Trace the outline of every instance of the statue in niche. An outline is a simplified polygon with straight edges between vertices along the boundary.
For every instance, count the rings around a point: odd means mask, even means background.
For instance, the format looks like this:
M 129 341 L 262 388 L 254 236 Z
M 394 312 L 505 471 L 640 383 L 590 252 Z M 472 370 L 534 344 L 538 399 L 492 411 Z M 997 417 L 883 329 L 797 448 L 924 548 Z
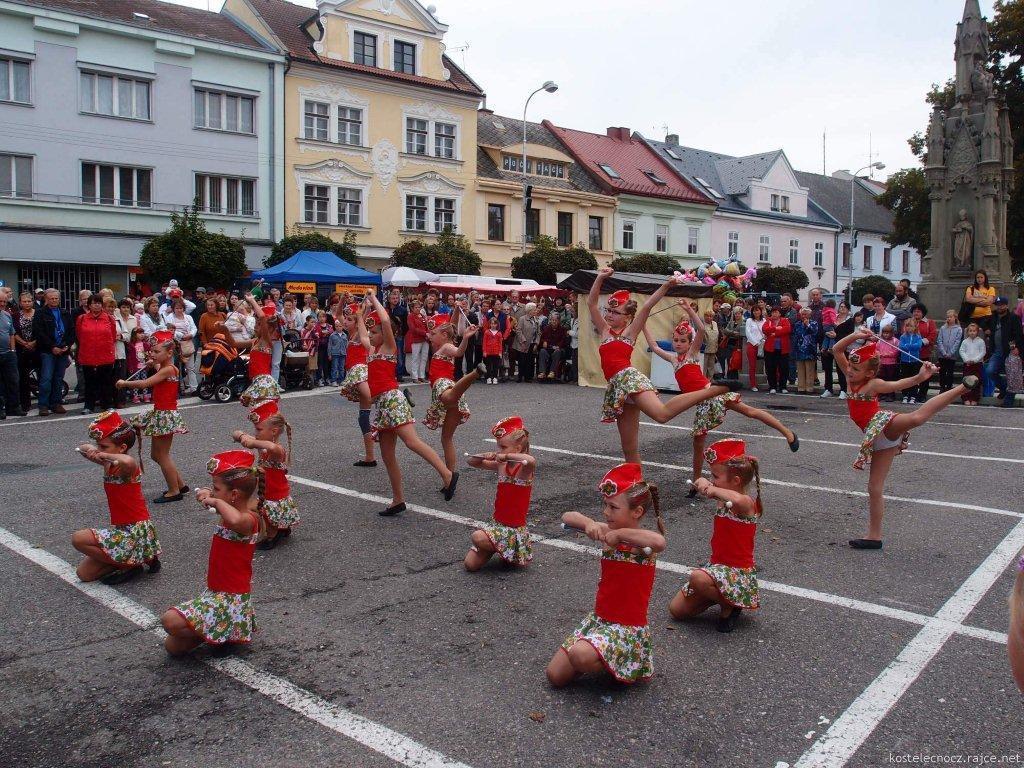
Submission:
M 970 271 L 973 267 L 973 242 L 974 228 L 968 219 L 967 212 L 964 208 L 959 210 L 959 220 L 952 229 L 953 241 L 953 248 L 951 264 L 952 269 Z
M 978 61 L 972 74 L 971 79 L 971 86 L 974 95 L 983 100 L 993 93 L 994 87 L 994 77 L 986 68 L 983 62 Z

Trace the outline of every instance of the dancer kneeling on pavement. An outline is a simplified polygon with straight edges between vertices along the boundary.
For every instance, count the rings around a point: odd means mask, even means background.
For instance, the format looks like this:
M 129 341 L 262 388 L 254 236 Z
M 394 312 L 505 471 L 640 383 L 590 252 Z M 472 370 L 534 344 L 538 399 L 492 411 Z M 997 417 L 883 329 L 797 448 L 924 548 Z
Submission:
M 367 378 L 368 374 L 367 361 L 369 351 L 368 342 L 358 336 L 357 316 L 362 312 L 359 304 L 353 303 L 344 307 L 342 320 L 343 328 L 349 339 L 345 363 L 346 375 L 340 387 L 341 394 L 348 400 L 359 404 L 358 423 L 363 437 L 364 457 L 353 463 L 357 467 L 377 467 L 370 419 L 372 402 Z
M 77 575 L 84 583 L 100 579 L 106 584 L 117 584 L 141 574 L 145 564 L 152 574 L 160 570 L 160 545 L 141 489 L 141 438 L 137 428 L 124 421 L 116 411 L 106 411 L 89 425 L 88 434 L 96 442 L 83 444 L 76 450 L 87 459 L 104 467 L 103 479 L 110 517 L 110 527 L 77 530 L 72 537 L 72 546 L 86 557 L 77 567 Z M 128 452 L 139 441 L 140 455 L 137 463 Z
M 486 366 L 482 363 L 458 380 L 454 381 L 455 359 L 463 357 L 468 345 L 477 332 L 477 326 L 469 325 L 458 347 L 453 342 L 455 333 L 454 318 L 447 315 L 438 314 L 427 319 L 428 340 L 433 351 L 428 368 L 428 377 L 431 387 L 431 401 L 424 418 L 424 425 L 431 430 L 441 429 L 441 439 L 446 467 L 454 471 L 458 464 L 453 435 L 458 427 L 470 418 L 470 411 L 463 395 L 471 385 L 486 374 Z
M 159 465 L 168 489 L 165 493 L 153 499 L 156 504 L 178 501 L 189 491 L 182 478 L 171 455 L 174 434 L 187 434 L 189 430 L 177 408 L 179 371 L 172 361 L 175 348 L 174 333 L 169 330 L 157 330 L 152 337 L 152 345 L 149 353 L 148 366 L 155 371 L 150 377 L 140 380 L 118 380 L 115 385 L 119 389 L 152 389 L 153 409 L 139 417 L 133 417 L 133 423 L 141 428 L 141 434 L 151 437 L 151 458 Z
M 493 513 L 494 523 L 474 531 L 471 535 L 472 545 L 463 562 L 467 570 L 473 572 L 480 570 L 496 552 L 504 562 L 525 567 L 532 559 L 532 543 L 527 524 L 527 519 L 536 468 L 536 460 L 529 452 L 529 435 L 520 416 L 511 416 L 497 423 L 490 431 L 498 443 L 498 451 L 468 457 L 469 466 L 497 471 L 498 481 Z
M 197 500 L 218 515 L 217 526 L 212 537 L 207 576 L 207 587 L 198 597 L 169 609 L 161 616 L 161 622 L 168 635 L 165 639 L 165 648 L 172 656 L 188 653 L 205 642 L 214 645 L 249 643 L 257 627 L 251 600 L 252 562 L 256 543 L 262 532 L 262 521 L 258 513 L 257 474 L 254 454 L 243 450 L 230 450 L 212 456 L 207 466 L 214 487 L 197 489 Z
M 909 442 L 909 431 L 920 426 L 978 384 L 977 376 L 965 376 L 960 386 L 934 396 L 915 410 L 904 413 L 880 410 L 879 395 L 892 393 L 929 380 L 938 368 L 926 361 L 916 376 L 894 381 L 885 381 L 877 377 L 880 365 L 878 344 L 887 344 L 865 327 L 839 341 L 833 349 L 835 361 L 848 380 L 848 405 L 850 418 L 865 433 L 854 468 L 859 469 L 870 466 L 868 486 L 869 504 L 868 532 L 866 538 L 850 540 L 849 545 L 856 549 L 882 549 L 882 520 L 884 513 L 884 486 L 894 458 L 906 448 Z M 876 339 L 877 343 L 869 342 L 847 355 L 845 351 L 851 343 Z
M 259 451 L 258 468 L 260 473 L 259 508 L 267 529 L 266 538 L 257 545 L 259 550 L 269 550 L 275 548 L 282 539 L 291 535 L 291 531 L 300 521 L 298 506 L 291 495 L 287 475 L 292 449 L 292 428 L 280 412 L 277 401 L 269 400 L 258 405 L 250 411 L 249 418 L 254 425 L 255 437 L 237 429 L 233 434 L 233 439 L 247 449 Z M 283 430 L 287 435 L 287 449 L 278 443 Z
M 435 451 L 418 436 L 415 429 L 415 419 L 407 396 L 399 390 L 396 372 L 397 366 L 397 349 L 392 322 L 386 310 L 373 293 L 368 293 L 366 300 L 373 309 L 364 319 L 362 314 L 357 315 L 357 327 L 360 343 L 369 345 L 371 352 L 368 358 L 368 383 L 371 397 L 376 408 L 372 429 L 373 438 L 380 442 L 381 452 L 392 488 L 392 501 L 389 507 L 379 512 L 380 516 L 392 516 L 406 510 L 401 469 L 396 456 L 396 443 L 400 437 L 407 447 L 426 461 L 436 470 L 444 483 L 441 490 L 446 501 L 450 501 L 455 493 L 459 473 L 449 469 Z
M 602 409 L 602 423 L 617 423 L 623 455 L 627 462 L 639 463 L 639 415 L 641 411 L 659 423 L 665 423 L 699 402 L 740 387 L 740 382 L 722 383 L 697 392 L 679 394 L 663 404 L 649 378 L 632 366 L 631 358 L 636 339 L 643 329 L 654 306 L 674 286 L 683 282 L 671 275 L 639 309 L 626 290 L 617 291 L 609 297 L 602 313 L 599 307 L 601 285 L 613 272 L 612 268 L 601 268 L 598 272 L 588 295 L 588 308 L 600 339 L 599 352 L 603 373 L 608 382 Z
M 799 448 L 799 438 L 769 412 L 744 404 L 738 392 L 729 392 L 699 403 L 696 407 L 692 432 L 693 446 L 693 482 L 702 476 L 704 450 L 707 433 L 723 424 L 727 410 L 735 411 L 744 416 L 759 421 L 776 430 L 786 439 L 791 451 L 796 452 Z M 704 334 L 703 322 L 695 310 L 685 302 L 680 302 L 689 316 L 689 321 L 680 322 L 674 330 L 672 342 L 675 356 L 660 348 L 648 329 L 644 327 L 644 335 L 652 351 L 660 357 L 673 364 L 677 383 L 681 392 L 698 392 L 711 386 L 710 381 L 703 375 L 700 350 Z M 694 498 L 697 494 L 696 487 L 692 485 L 687 498 Z
M 566 512 L 562 518 L 564 525 L 582 530 L 592 539 L 604 545 L 601 561 L 601 574 L 593 611 L 562 644 L 548 664 L 546 674 L 552 686 L 563 687 L 582 674 L 606 672 L 621 683 L 645 681 L 653 675 L 653 653 L 647 613 L 654 582 L 656 557 L 666 546 L 657 487 L 644 481 L 641 466 L 635 463 L 623 463 L 606 473 L 598 488 L 602 495 L 604 522 L 598 522 L 577 512 Z M 654 509 L 659 533 L 640 528 L 641 522 L 648 509 Z
M 677 620 L 695 617 L 716 603 L 722 608 L 717 625 L 718 632 L 727 633 L 733 631 L 742 609 L 758 609 L 759 603 L 754 548 L 757 523 L 763 511 L 760 490 L 759 464 L 756 458 L 747 455 L 744 441 L 737 439 L 723 439 L 712 444 L 705 453 L 712 475 L 711 481 L 699 476 L 692 485 L 703 496 L 717 500 L 719 504 L 714 520 L 710 563 L 692 571 L 688 582 L 669 604 L 669 612 Z M 751 481 L 755 482 L 756 496 L 751 497 L 747 491 Z

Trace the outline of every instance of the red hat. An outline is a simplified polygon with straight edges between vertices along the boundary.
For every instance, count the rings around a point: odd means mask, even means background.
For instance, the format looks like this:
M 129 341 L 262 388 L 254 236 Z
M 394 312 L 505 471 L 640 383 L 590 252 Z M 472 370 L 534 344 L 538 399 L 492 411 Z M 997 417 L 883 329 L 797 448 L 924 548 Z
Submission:
M 255 470 L 255 456 L 252 452 L 244 450 L 229 450 L 214 455 L 208 460 L 207 471 L 213 477 L 235 469 L 244 469 Z
M 444 325 L 451 323 L 451 315 L 438 313 L 427 318 L 426 325 L 429 330 L 434 330 Z
M 360 305 L 356 303 L 350 303 L 344 307 L 343 312 L 346 314 L 354 315 L 360 310 Z
M 519 416 L 515 415 L 506 418 L 500 421 L 493 426 L 491 432 L 493 437 L 499 439 L 506 435 L 516 431 L 525 429 L 523 419 Z
M 157 344 L 165 344 L 174 340 L 174 331 L 162 329 L 154 332 L 152 335 L 153 342 Z
M 693 326 L 687 321 L 683 319 L 674 329 L 674 333 L 680 335 L 687 336 L 693 339 Z
M 877 342 L 870 342 L 851 352 L 848 356 L 849 362 L 858 363 L 864 362 L 878 355 L 877 346 Z
M 609 498 L 625 493 L 640 484 L 645 484 L 642 474 L 642 466 L 637 463 L 622 463 L 607 472 L 598 487 L 604 497 Z
M 708 464 L 717 464 L 724 463 L 736 458 L 743 458 L 746 454 L 746 448 L 745 443 L 742 439 L 729 438 L 717 441 L 710 446 L 705 451 L 705 458 Z
M 376 327 L 381 321 L 380 316 L 376 310 L 366 315 L 364 319 L 365 324 L 368 329 Z
M 630 292 L 624 289 L 612 293 L 607 302 L 607 306 L 614 308 L 626 304 L 630 299 Z
M 168 295 L 172 298 L 179 298 L 183 297 L 183 291 L 179 288 L 172 288 L 168 291 Z
M 108 410 L 96 417 L 90 424 L 88 428 L 88 433 L 90 437 L 96 440 L 106 438 L 124 426 L 126 422 L 122 418 L 116 410 Z
M 265 317 L 270 318 L 274 317 L 277 312 L 276 306 L 273 304 L 267 304 L 262 307 L 262 313 Z
M 258 424 L 275 415 L 280 412 L 276 399 L 261 402 L 250 410 L 248 419 L 254 424 Z

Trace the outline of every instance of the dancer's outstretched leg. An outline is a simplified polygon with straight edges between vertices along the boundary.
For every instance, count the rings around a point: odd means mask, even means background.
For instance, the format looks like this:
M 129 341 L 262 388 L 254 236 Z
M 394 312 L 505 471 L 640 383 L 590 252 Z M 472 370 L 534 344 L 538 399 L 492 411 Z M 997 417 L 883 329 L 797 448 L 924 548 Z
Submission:
M 623 406 L 622 412 L 615 421 L 619 432 L 624 461 L 628 463 L 641 463 L 639 448 L 639 410 L 637 406 L 628 401 Z
M 649 390 L 632 395 L 633 400 L 637 407 L 646 415 L 659 423 L 667 423 L 684 411 L 703 401 L 730 391 L 727 386 L 713 386 L 693 392 L 680 394 L 663 403 L 655 391 Z
M 486 375 L 486 367 L 481 363 L 468 373 L 463 376 L 455 382 L 453 386 L 446 390 L 440 397 L 442 404 L 447 408 L 451 408 L 457 406 L 459 400 L 466 392 L 473 383 Z
M 892 440 L 899 439 L 900 436 L 913 429 L 921 426 L 946 407 L 969 391 L 970 388 L 963 383 L 946 392 L 936 395 L 913 411 L 905 413 L 898 413 L 889 421 L 884 430 L 885 436 Z
M 732 401 L 725 404 L 727 409 L 732 410 L 748 418 L 757 420 L 777 431 L 783 436 L 792 447 L 796 441 L 796 434 L 770 413 L 762 409 L 756 408 L 740 401 Z

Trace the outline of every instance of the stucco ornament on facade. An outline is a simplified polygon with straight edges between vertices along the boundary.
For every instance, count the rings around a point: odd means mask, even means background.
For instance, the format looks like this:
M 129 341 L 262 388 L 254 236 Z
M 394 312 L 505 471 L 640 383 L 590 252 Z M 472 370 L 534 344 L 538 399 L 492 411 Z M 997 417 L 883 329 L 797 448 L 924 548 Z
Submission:
M 453 123 L 461 125 L 462 121 L 461 116 L 454 113 L 435 103 L 428 102 L 423 102 L 403 105 L 403 113 L 408 116 Z
M 435 195 L 441 192 L 454 195 L 460 194 L 465 189 L 463 185 L 456 184 L 437 172 L 431 171 L 398 180 L 403 193 L 416 194 Z
M 387 190 L 394 179 L 400 164 L 399 152 L 397 147 L 389 140 L 385 138 L 380 140 L 373 146 L 370 158 L 370 164 L 383 190 Z
M 355 187 L 366 187 L 372 178 L 372 174 L 364 173 L 353 168 L 343 161 L 335 159 L 330 159 L 307 166 L 295 166 L 296 181 L 299 189 L 306 183 L 319 183 L 342 184 Z

